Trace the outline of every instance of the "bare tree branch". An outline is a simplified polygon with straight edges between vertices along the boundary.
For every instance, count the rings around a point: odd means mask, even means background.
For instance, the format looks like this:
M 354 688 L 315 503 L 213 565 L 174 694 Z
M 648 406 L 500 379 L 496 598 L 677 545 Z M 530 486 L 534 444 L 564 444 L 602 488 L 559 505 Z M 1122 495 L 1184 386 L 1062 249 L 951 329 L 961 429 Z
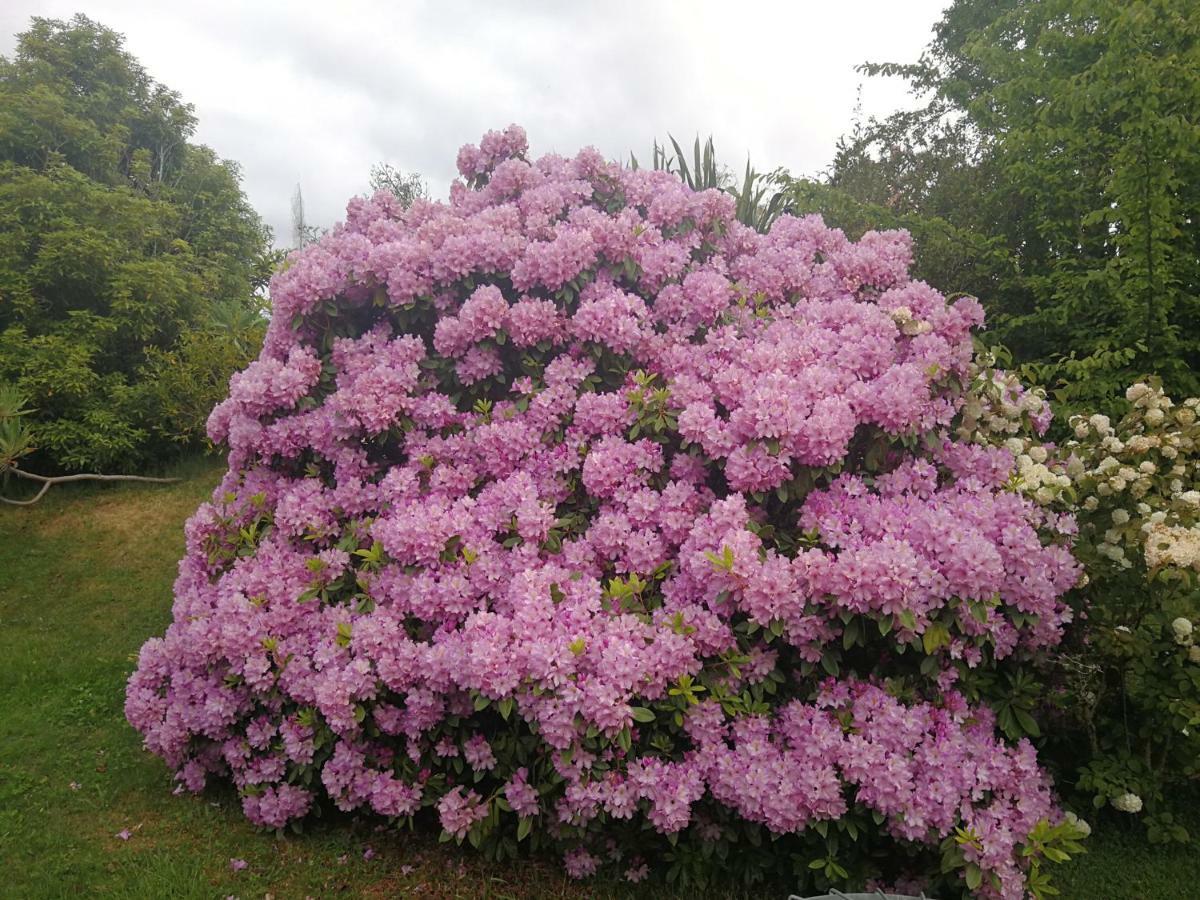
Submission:
M 130 481 L 162 484 L 180 482 L 179 478 L 160 478 L 131 475 L 112 475 L 85 473 L 60 476 L 44 476 L 22 470 L 10 465 L 6 470 L 21 477 L 41 483 L 41 488 L 33 498 L 26 500 L 14 500 L 0 496 L 0 502 L 12 505 L 27 506 L 37 503 L 53 484 L 90 480 L 107 482 L 120 481 Z

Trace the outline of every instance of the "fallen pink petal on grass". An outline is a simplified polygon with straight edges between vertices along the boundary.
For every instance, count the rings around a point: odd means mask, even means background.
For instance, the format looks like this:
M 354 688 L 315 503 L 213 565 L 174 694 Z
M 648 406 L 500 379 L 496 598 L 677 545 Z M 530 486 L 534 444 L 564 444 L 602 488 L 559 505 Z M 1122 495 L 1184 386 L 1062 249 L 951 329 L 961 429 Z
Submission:
M 236 873 L 244 870 L 249 866 L 246 860 L 238 858 L 231 858 L 229 862 L 229 868 Z
M 123 841 L 128 841 L 132 836 L 132 832 L 128 829 L 123 829 L 123 830 L 115 834 L 115 837 Z

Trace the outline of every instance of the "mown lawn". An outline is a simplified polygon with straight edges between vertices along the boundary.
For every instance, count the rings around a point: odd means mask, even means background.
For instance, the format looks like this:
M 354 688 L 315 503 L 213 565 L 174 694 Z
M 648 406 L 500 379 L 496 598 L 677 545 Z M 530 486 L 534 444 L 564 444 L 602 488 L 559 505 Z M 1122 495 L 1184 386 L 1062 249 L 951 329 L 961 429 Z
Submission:
M 145 754 L 122 712 L 124 685 L 140 643 L 163 630 L 170 619 L 171 584 L 183 544 L 182 523 L 221 477 L 218 463 L 196 461 L 183 469 L 184 481 L 170 486 L 76 486 L 55 488 L 36 508 L 0 508 L 0 896 L 17 898 L 80 897 L 294 898 L 337 896 L 471 898 L 621 896 L 620 888 L 571 884 L 550 864 L 493 867 L 431 836 L 378 832 L 374 821 L 344 819 L 312 826 L 304 835 L 281 838 L 257 831 L 243 819 L 233 796 L 172 796 L 169 774 L 160 761 Z M 1090 841 L 1091 853 L 1057 872 L 1064 898 L 1154 900 L 1200 896 L 1200 855 L 1190 848 L 1150 847 L 1133 831 L 1110 826 Z M 239 873 L 230 868 L 233 857 L 249 864 Z M 664 896 L 659 888 L 641 892 L 641 896 Z

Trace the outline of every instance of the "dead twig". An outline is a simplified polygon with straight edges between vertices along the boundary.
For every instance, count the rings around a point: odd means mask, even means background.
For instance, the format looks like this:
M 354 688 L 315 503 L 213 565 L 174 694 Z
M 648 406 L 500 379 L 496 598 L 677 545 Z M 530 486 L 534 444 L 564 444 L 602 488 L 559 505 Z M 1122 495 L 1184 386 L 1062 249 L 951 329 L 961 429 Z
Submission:
M 131 475 L 111 475 L 86 473 L 58 476 L 44 476 L 22 470 L 11 465 L 5 470 L 18 476 L 41 483 L 41 487 L 35 496 L 27 500 L 15 500 L 0 496 L 0 502 L 20 506 L 29 506 L 38 502 L 53 485 L 63 483 L 89 480 L 106 482 L 121 481 L 130 481 L 152 483 L 175 483 L 181 480 L 177 478 L 160 478 Z

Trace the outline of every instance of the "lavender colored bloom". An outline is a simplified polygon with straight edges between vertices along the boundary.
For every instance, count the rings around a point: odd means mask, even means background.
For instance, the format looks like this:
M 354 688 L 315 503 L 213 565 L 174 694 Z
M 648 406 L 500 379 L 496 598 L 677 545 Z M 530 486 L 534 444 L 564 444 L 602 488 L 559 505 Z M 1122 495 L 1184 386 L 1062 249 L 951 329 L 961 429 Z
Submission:
M 793 835 L 861 806 L 895 839 L 936 846 L 961 827 L 979 836 L 963 853 L 985 873 L 982 896 L 1020 897 L 1030 862 L 1019 849 L 1038 821 L 1062 819 L 1030 745 L 999 740 L 992 714 L 957 692 L 968 669 L 1056 646 L 1072 613 L 1061 597 L 1078 579 L 1068 517 L 1050 517 L 1011 487 L 1014 454 L 959 439 L 973 373 L 972 330 L 982 324 L 982 307 L 910 279 L 911 241 L 905 232 L 870 232 L 854 243 L 816 217 L 781 216 L 765 235 L 738 224 L 729 195 L 691 191 L 671 173 L 621 168 L 593 151 L 531 160 L 525 131 L 513 125 L 461 150 L 451 200 L 401 207 L 386 194 L 351 202 L 345 223 L 292 259 L 271 281 L 272 318 L 260 358 L 231 380 L 229 397 L 211 413 L 209 435 L 229 448 L 229 474 L 188 522 L 171 626 L 143 646 L 126 694 L 126 717 L 187 790 L 201 791 L 211 777 L 234 784 L 250 821 L 276 829 L 326 806 L 398 819 L 434 805 L 445 832 L 462 841 L 494 826 L 539 830 L 578 878 L 616 861 L 600 829 L 716 842 L 734 820 Z M 903 703 L 885 689 L 899 646 L 934 657 Z M 824 679 L 822 664 L 859 640 L 870 643 L 872 666 Z M 718 690 L 769 698 L 751 713 L 719 701 Z M 649 850 L 619 867 L 632 882 L 646 877 L 655 861 Z M 1043 431 L 1050 408 L 1004 386 Z M 718 826 L 706 811 L 715 803 L 730 815 Z

